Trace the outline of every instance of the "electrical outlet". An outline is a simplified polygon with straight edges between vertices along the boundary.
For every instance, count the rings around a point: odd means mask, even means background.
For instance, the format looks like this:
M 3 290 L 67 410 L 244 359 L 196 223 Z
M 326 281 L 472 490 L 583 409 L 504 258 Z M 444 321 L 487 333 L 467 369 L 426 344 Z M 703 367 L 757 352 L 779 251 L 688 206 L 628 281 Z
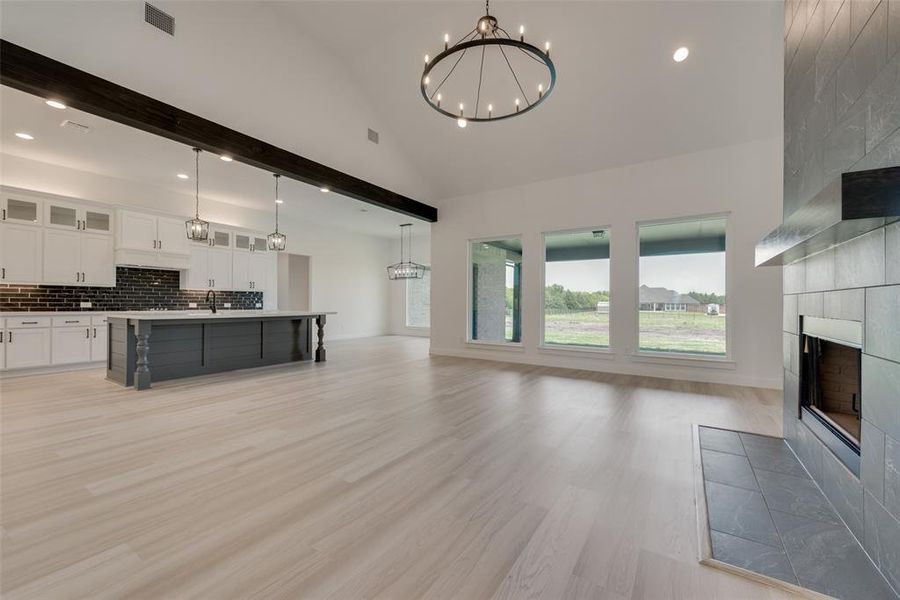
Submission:
M 197 308 L 197 303 L 195 302 L 189 302 L 188 307 L 189 308 Z
M 262 308 L 262 304 L 257 302 L 256 304 L 255 302 L 255 308 Z
M 80 303 L 80 308 L 90 308 L 92 307 L 92 303 L 89 301 L 83 301 L 81 302 Z
M 223 304 L 223 307 L 227 309 L 230 308 L 231 308 L 231 303 L 226 302 L 226 303 Z

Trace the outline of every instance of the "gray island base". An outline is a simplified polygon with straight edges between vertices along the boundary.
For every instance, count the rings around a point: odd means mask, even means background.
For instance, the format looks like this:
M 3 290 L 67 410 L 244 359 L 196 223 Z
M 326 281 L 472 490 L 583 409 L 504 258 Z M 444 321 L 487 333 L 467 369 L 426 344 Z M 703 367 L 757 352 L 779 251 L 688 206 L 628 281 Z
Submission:
M 335 312 L 311 312 L 250 310 L 246 311 L 201 312 L 149 311 L 108 314 L 109 342 L 106 379 L 139 390 L 150 388 L 152 382 L 299 361 L 325 362 L 324 331 L 326 316 Z M 317 331 L 315 345 L 313 339 L 313 328 Z

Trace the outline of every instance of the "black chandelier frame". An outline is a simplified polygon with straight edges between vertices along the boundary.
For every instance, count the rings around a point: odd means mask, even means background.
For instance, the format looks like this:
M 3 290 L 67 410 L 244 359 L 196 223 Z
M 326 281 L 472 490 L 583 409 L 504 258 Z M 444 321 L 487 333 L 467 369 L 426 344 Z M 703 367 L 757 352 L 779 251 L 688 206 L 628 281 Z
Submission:
M 427 63 L 420 79 L 420 89 L 422 96 L 431 108 L 443 115 L 473 123 L 498 121 L 524 114 L 537 107 L 549 97 L 555 87 L 557 75 L 554 63 L 551 59 L 549 53 L 521 39 L 512 38 L 504 29 L 498 26 L 496 18 L 488 14 L 479 19 L 479 24 L 487 23 L 492 26 L 491 31 L 485 35 L 479 32 L 477 27 L 463 37 L 453 45 L 446 48 Z M 496 116 L 478 117 L 485 50 L 491 46 L 498 46 L 525 102 L 525 106 L 514 111 Z M 434 98 L 470 48 L 482 48 L 481 62 L 475 108 L 472 116 L 448 111 L 435 102 Z M 550 77 L 547 89 L 532 102 L 522 86 L 505 52 L 504 47 L 513 48 L 525 53 L 531 59 L 542 63 L 547 67 Z M 431 72 L 441 62 L 458 53 L 461 53 L 447 74 L 437 86 L 432 89 L 425 83 Z

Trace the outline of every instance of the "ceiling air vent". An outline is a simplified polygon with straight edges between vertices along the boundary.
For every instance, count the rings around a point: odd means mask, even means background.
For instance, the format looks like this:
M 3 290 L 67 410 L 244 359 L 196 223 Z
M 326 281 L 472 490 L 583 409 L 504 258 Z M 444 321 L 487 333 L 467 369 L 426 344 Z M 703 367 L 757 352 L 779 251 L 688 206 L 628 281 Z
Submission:
M 164 12 L 158 8 L 148 3 L 145 3 L 145 21 L 151 25 L 170 35 L 174 36 L 175 20 L 172 16 Z
M 92 130 L 89 126 L 69 120 L 65 120 L 59 125 L 63 128 L 85 134 L 90 132 Z
M 379 133 L 373 129 L 369 128 L 368 131 L 368 140 L 373 143 L 378 144 L 379 142 Z

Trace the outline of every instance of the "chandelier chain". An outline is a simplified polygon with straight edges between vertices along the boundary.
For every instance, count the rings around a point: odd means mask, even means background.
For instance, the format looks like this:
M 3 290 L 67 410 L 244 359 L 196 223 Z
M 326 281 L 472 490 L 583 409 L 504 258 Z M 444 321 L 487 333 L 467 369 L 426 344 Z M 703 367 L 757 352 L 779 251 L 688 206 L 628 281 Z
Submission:
M 480 105 L 480 94 L 482 85 L 483 73 L 484 62 L 486 46 L 482 46 L 482 51 L 480 67 L 478 84 L 476 96 L 475 111 L 475 118 L 479 117 L 478 116 L 478 112 Z
M 514 70 L 511 65 L 507 56 L 502 46 L 498 46 L 499 49 L 504 58 L 505 61 L 510 70 L 517 85 L 524 98 L 527 105 L 530 106 L 531 104 L 529 100 L 527 95 L 522 87 Z

